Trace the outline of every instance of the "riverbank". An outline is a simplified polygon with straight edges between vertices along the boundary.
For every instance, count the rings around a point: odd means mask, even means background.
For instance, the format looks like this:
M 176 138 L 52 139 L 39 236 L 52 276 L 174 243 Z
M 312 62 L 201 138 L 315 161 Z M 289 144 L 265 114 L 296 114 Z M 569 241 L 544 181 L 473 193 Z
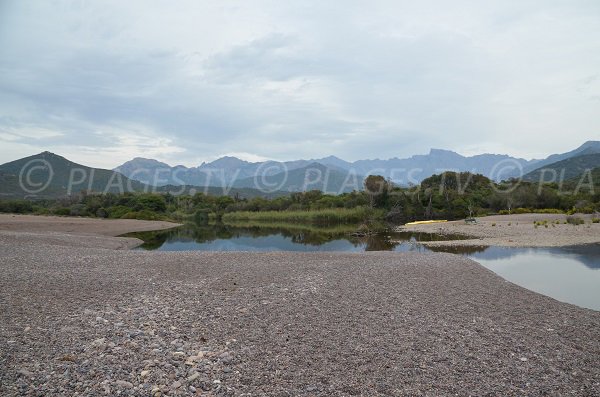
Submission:
M 342 253 L 149 252 L 92 248 L 99 234 L 68 234 L 84 245 L 67 246 L 14 228 L 0 233 L 0 387 L 3 395 L 223 395 L 387 396 L 392 395 L 537 395 L 548 393 L 588 396 L 600 394 L 600 313 L 560 302 L 511 284 L 469 259 L 450 254 Z
M 76 247 L 81 246 L 112 249 L 128 249 L 143 244 L 142 240 L 135 238 L 121 238 L 117 236 L 130 232 L 137 232 L 169 229 L 180 225 L 175 223 L 160 221 L 147 221 L 128 219 L 112 219 L 45 216 L 10 214 L 0 214 L 0 234 L 15 241 L 20 240 L 26 242 L 35 242 Z
M 568 215 L 556 214 L 519 214 L 517 215 L 504 215 L 483 217 L 477 218 L 477 224 L 466 224 L 464 220 L 432 224 L 411 225 L 398 227 L 400 231 L 435 233 L 445 235 L 463 235 L 473 237 L 463 240 L 435 241 L 421 243 L 430 246 L 493 246 L 516 247 L 554 247 L 587 244 L 600 244 L 600 223 L 591 223 L 592 215 L 574 215 L 585 219 L 585 224 L 579 225 L 565 224 Z M 538 222 L 537 228 L 534 222 Z

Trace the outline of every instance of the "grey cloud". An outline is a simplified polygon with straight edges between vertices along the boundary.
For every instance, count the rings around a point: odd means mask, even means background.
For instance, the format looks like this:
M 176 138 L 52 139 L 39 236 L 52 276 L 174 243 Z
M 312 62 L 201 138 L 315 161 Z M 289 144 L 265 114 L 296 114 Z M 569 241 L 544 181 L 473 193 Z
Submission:
M 595 33 L 600 19 L 600 8 L 589 2 L 535 2 L 519 3 L 493 2 L 485 6 L 459 2 L 449 7 L 444 1 L 427 8 L 411 2 L 379 2 L 368 9 L 359 1 L 287 5 L 268 1 L 227 7 L 218 2 L 195 3 L 158 9 L 141 2 L 108 2 L 101 6 L 80 2 L 59 2 L 49 5 L 6 2 L 0 12 L 0 109 L 0 129 L 39 128 L 58 130 L 61 136 L 38 139 L 23 137 L 0 144 L 36 151 L 46 150 L 49 144 L 74 151 L 83 146 L 116 151 L 130 133 L 132 155 L 145 150 L 144 139 L 171 140 L 161 161 L 194 163 L 229 152 L 243 152 L 283 160 L 300 157 L 313 158 L 333 154 L 346 159 L 399 157 L 428 152 L 430 147 L 443 147 L 460 151 L 482 141 L 492 146 L 485 151 L 505 150 L 514 155 L 533 157 L 560 150 L 560 138 L 568 127 L 573 141 L 592 139 L 600 127 L 598 93 L 597 71 L 600 67 L 600 41 Z M 184 150 L 173 156 L 174 145 Z

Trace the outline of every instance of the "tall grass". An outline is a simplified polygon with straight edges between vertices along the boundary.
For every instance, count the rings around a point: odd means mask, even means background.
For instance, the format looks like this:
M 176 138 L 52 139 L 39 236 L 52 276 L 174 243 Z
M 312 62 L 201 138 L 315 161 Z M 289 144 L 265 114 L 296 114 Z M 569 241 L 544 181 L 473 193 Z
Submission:
M 340 234 L 349 234 L 354 232 L 359 228 L 360 224 L 356 223 L 340 223 L 323 225 L 319 225 L 307 223 L 293 222 L 258 221 L 247 221 L 230 221 L 223 224 L 227 226 L 243 228 L 261 228 L 266 229 L 270 228 L 277 229 L 284 229 L 290 231 L 295 231 L 315 233 Z
M 257 212 L 243 211 L 224 214 L 222 218 L 223 222 L 255 221 L 262 222 L 297 222 L 319 224 L 352 223 L 361 223 L 369 220 L 382 219 L 384 214 L 382 210 L 375 210 L 364 207 L 348 208 L 341 208 L 305 211 L 263 211 Z

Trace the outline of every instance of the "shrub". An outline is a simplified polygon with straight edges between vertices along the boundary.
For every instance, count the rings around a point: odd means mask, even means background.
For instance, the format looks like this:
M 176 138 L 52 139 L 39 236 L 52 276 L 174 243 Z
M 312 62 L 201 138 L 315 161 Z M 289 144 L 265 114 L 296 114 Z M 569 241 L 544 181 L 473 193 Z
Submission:
M 198 224 L 207 224 L 209 220 L 209 217 L 210 211 L 206 209 L 198 209 L 194 214 L 194 222 Z
M 585 223 L 584 219 L 580 217 L 573 216 L 569 216 L 566 218 L 566 222 L 573 225 L 580 225 Z
M 101 207 L 96 212 L 96 216 L 100 218 L 106 218 L 108 217 L 108 213 L 105 209 Z
M 149 210 L 143 210 L 138 212 L 136 218 L 134 219 L 145 220 L 160 220 L 161 216 L 158 214 Z
M 122 205 L 119 205 L 111 207 L 108 210 L 108 214 L 110 218 L 116 218 L 114 219 L 123 218 L 127 213 L 131 212 L 131 208 Z
M 600 218 L 592 218 L 592 223 L 600 223 Z
M 70 207 L 70 210 L 69 215 L 72 216 L 83 216 L 87 214 L 86 206 L 83 204 L 75 204 Z
M 543 209 L 537 209 L 533 210 L 534 213 L 547 214 L 562 214 L 563 212 L 562 210 L 554 208 L 545 208 Z
M 24 200 L 9 200 L 7 201 L 0 201 L 0 212 L 15 213 L 28 213 L 33 211 L 33 207 L 31 202 Z
M 60 207 L 59 208 L 55 208 L 52 210 L 52 214 L 60 216 L 69 216 L 71 211 L 70 208 Z
M 138 212 L 134 211 L 131 211 L 124 214 L 119 218 L 123 219 L 136 219 Z

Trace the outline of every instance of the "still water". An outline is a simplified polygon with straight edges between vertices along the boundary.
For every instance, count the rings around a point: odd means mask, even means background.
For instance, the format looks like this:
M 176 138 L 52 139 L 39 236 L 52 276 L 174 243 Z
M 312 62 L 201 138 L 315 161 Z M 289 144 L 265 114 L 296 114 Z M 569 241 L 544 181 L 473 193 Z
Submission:
M 246 224 L 222 225 L 187 225 L 166 231 L 134 233 L 126 235 L 140 238 L 145 242 L 138 248 L 145 250 L 170 251 L 198 250 L 211 251 L 343 251 L 347 252 L 376 251 L 420 252 L 441 251 L 468 256 L 511 282 L 561 301 L 600 311 L 600 245 L 595 245 L 555 248 L 458 247 L 450 248 L 428 248 L 418 242 L 436 240 L 461 239 L 466 237 L 458 235 L 448 237 L 433 234 L 388 232 L 366 237 L 351 236 L 356 226 L 350 225 L 339 225 L 324 227 L 293 225 Z

